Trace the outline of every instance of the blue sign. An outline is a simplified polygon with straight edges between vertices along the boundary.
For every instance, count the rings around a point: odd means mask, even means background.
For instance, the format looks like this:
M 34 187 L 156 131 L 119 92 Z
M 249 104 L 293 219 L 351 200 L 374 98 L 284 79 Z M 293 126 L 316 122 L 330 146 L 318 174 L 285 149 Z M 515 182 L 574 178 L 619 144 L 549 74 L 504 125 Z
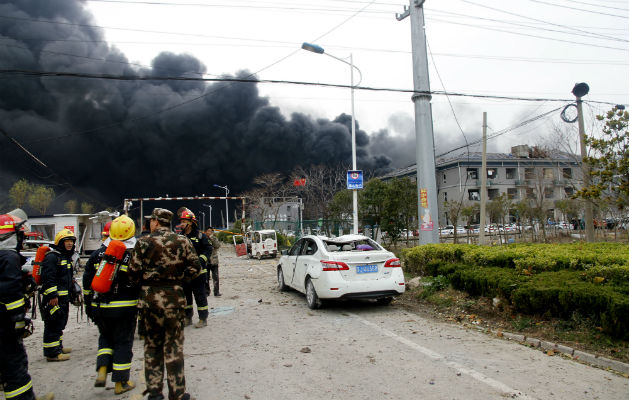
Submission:
M 363 187 L 363 172 L 360 170 L 350 170 L 348 171 L 347 172 L 347 189 L 362 189 Z

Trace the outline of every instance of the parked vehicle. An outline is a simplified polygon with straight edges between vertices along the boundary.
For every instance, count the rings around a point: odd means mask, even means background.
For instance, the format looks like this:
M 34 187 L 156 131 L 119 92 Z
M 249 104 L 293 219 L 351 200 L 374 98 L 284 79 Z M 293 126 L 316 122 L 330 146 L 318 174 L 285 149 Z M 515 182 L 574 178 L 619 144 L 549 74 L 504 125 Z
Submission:
M 386 250 L 373 240 L 363 235 L 346 235 L 335 238 L 330 238 L 323 236 L 308 235 L 300 239 L 288 250 L 283 251 L 277 267 L 278 288 L 282 291 L 292 288 L 305 294 L 308 307 L 314 310 L 322 306 L 322 301 L 337 299 L 375 299 L 380 304 L 387 305 L 397 296 L 405 292 L 405 281 L 400 262 L 393 253 Z
M 22 268 L 23 270 L 27 271 L 32 272 L 33 265 L 32 264 L 35 259 L 35 256 L 39 247 L 44 246 L 50 246 L 55 242 L 46 240 L 34 240 L 26 239 L 23 244 L 23 248 L 19 253 L 26 258 L 26 261 Z M 80 264 L 80 257 L 76 249 L 72 258 L 73 260 L 73 267 L 75 272 L 78 271 Z
M 260 260 L 264 257 L 276 258 L 278 252 L 277 235 L 275 230 L 260 230 L 256 231 L 250 231 L 245 234 L 245 241 L 247 248 L 247 253 L 249 258 L 255 257 Z

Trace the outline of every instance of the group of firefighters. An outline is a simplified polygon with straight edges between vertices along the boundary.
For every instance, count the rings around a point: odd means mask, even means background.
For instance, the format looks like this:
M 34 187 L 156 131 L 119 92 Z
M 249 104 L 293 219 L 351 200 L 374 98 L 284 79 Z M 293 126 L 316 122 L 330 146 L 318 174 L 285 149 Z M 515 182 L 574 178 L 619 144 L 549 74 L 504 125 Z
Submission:
M 137 238 L 135 224 L 127 215 L 122 215 L 105 225 L 101 247 L 92 253 L 85 266 L 81 289 L 74 278 L 73 262 L 76 240 L 74 232 L 68 229 L 59 230 L 42 260 L 36 257 L 32 273 L 22 268 L 27 260 L 20 254 L 26 229 L 27 216 L 20 208 L 0 216 L 0 353 L 0 382 L 6 400 L 53 400 L 52 392 L 36 398 L 28 369 L 28 360 L 22 340 L 32 334 L 32 324 L 28 314 L 32 297 L 38 299 L 40 313 L 44 322 L 43 351 L 45 359 L 50 362 L 69 361 L 72 348 L 64 346 L 63 333 L 67 323 L 70 304 L 85 304 L 87 316 L 99 329 L 95 387 L 105 387 L 109 372 L 117 395 L 134 389 L 136 385 L 130 379 L 135 329 L 144 341 L 144 358 L 146 389 L 143 393 L 150 400 L 165 399 L 162 393 L 164 372 L 166 367 L 169 400 L 190 400 L 190 396 L 185 390 L 183 349 L 184 327 L 193 324 L 193 297 L 200 317 L 194 328 L 207 327 L 210 274 L 212 274 L 214 296 L 220 296 L 217 248 L 221 246 L 212 228 L 201 233 L 195 215 L 183 206 L 177 211 L 180 233 L 171 231 L 172 212 L 158 207 L 146 219 L 142 233 Z

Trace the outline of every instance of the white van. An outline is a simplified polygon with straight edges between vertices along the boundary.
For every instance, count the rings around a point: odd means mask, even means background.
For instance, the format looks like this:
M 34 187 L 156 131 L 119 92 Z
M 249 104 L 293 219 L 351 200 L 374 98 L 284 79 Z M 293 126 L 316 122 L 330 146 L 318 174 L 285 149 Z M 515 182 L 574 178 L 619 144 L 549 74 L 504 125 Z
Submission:
M 264 257 L 276 258 L 278 253 L 277 239 L 276 230 L 260 230 L 256 231 L 250 231 L 245 234 L 245 242 L 247 246 L 247 253 L 249 258 L 255 257 L 260 260 Z

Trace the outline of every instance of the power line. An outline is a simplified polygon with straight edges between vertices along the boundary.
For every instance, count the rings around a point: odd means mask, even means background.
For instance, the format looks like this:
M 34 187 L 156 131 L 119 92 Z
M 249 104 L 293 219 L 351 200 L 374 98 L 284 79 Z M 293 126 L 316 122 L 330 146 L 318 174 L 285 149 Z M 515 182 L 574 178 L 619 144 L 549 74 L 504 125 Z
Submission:
M 599 35 L 594 33 L 575 28 L 571 28 L 565 25 L 555 23 L 530 17 L 504 10 L 488 6 L 481 4 L 468 0 L 459 0 L 465 3 L 484 8 L 490 9 L 494 11 L 511 15 L 526 19 L 551 25 L 568 29 L 573 29 L 588 34 Z
M 608 16 L 626 19 L 629 17 L 625 16 L 621 16 L 619 15 L 606 13 L 590 10 L 567 6 L 547 2 L 538 0 L 529 0 L 536 3 L 538 3 L 553 6 L 563 8 L 579 11 Z M 621 10 L 628 11 L 628 9 L 623 9 L 617 8 L 615 9 Z M 608 7 L 611 8 L 613 7 Z
M 560 30 L 548 28 L 543 28 L 539 26 L 536 26 L 530 23 L 526 23 L 519 21 L 507 21 L 484 17 L 475 17 L 473 18 L 469 15 L 443 11 L 436 11 L 439 13 L 457 17 L 461 17 L 469 19 L 489 21 L 507 25 L 512 28 L 515 25 L 538 31 L 542 30 L 545 31 L 560 33 L 577 36 L 592 38 L 596 38 L 615 41 L 628 42 L 627 39 L 618 38 L 597 33 L 592 33 L 574 28 L 566 27 L 565 30 Z M 483 25 L 475 25 L 481 27 L 488 27 Z M 494 26 L 490 26 L 491 29 Z M 568 28 L 571 30 L 566 30 Z
M 583 45 L 600 48 L 624 51 L 629 51 L 625 48 L 620 48 L 600 45 L 582 42 L 573 41 L 542 36 L 515 32 L 503 29 L 486 27 L 477 25 L 462 23 L 455 22 L 443 20 L 432 18 L 432 20 L 436 20 L 442 22 L 459 25 L 469 26 L 478 28 L 512 34 L 521 36 L 530 37 L 548 40 L 561 42 L 575 44 Z

